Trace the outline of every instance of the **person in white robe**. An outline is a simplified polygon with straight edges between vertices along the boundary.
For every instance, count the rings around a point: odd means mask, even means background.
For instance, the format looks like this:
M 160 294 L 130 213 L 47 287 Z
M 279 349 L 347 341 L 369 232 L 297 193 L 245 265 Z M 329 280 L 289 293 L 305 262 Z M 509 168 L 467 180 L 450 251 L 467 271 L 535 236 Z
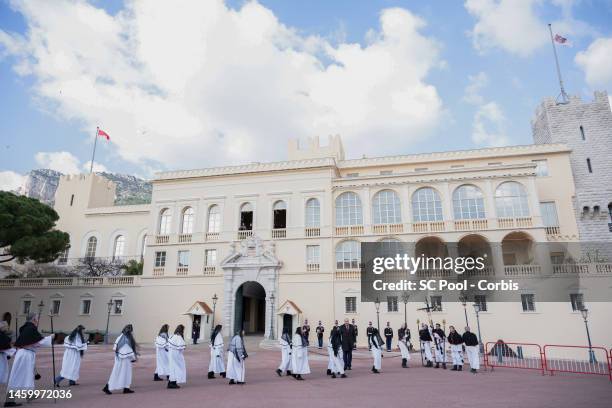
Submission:
M 132 378 L 132 363 L 136 361 L 138 356 L 136 343 L 133 336 L 133 326 L 129 324 L 124 327 L 121 334 L 116 340 L 113 346 L 113 350 L 115 355 L 113 368 L 108 382 L 103 389 L 105 393 L 111 395 L 113 390 L 123 390 L 124 395 L 135 392 L 130 389 Z
M 8 380 L 7 391 L 28 390 L 32 390 L 36 388 L 34 382 L 35 376 L 36 350 L 40 347 L 51 347 L 55 334 L 44 337 L 40 334 L 37 327 L 38 321 L 37 316 L 33 313 L 29 313 L 26 318 L 26 322 L 19 330 L 19 334 L 15 343 L 16 352 L 12 368 Z M 4 407 L 19 406 L 8 394 Z
M 426 323 L 422 323 L 419 332 L 419 337 L 421 348 L 421 355 L 424 360 L 426 367 L 433 367 L 433 358 L 431 349 L 433 338 L 430 330 Z
M 371 371 L 376 374 L 380 373 L 380 371 L 382 364 L 382 348 L 384 343 L 380 335 L 378 328 L 374 327 L 371 332 L 370 336 L 371 352 L 373 359 L 373 365 Z
M 168 341 L 169 337 L 168 334 L 169 328 L 168 324 L 164 324 L 160 329 L 158 335 L 155 340 L 154 344 L 156 349 L 156 368 L 154 374 L 154 381 L 163 381 L 162 376 L 169 377 L 170 372 L 169 370 Z
M 84 326 L 78 325 L 64 340 L 64 351 L 61 370 L 59 375 L 55 379 L 55 385 L 59 387 L 63 379 L 68 379 L 70 386 L 78 385 L 77 382 L 79 378 L 81 361 L 85 351 L 87 350 L 87 343 L 84 338 L 83 334 Z
M 290 333 L 289 328 L 285 327 L 283 330 L 280 340 L 279 340 L 281 348 L 281 362 L 279 366 L 276 371 L 276 372 L 280 377 L 285 371 L 287 376 L 292 375 L 291 368 L 292 342 Z
M 226 378 L 224 355 L 224 342 L 222 332 L 222 325 L 216 325 L 211 335 L 210 342 L 210 358 L 208 376 L 209 379 L 215 379 L 215 374 L 219 374 L 222 378 Z
M 454 326 L 449 326 L 449 330 L 448 341 L 450 345 L 453 367 L 450 371 L 462 371 L 463 365 L 463 357 L 462 353 L 463 343 L 463 339 L 461 335 L 457 332 Z
M 186 369 L 185 360 L 183 355 L 186 345 L 184 338 L 184 325 L 178 325 L 172 337 L 168 340 L 169 356 L 169 370 L 170 368 L 169 380 L 167 388 L 172 389 L 176 389 L 180 388 L 179 383 L 186 383 Z
M 245 384 L 245 360 L 248 356 L 247 352 L 245 348 L 243 337 L 245 332 L 241 330 L 232 337 L 228 350 L 227 366 L 227 370 L 226 374 L 230 385 L 235 384 Z
M 432 331 L 434 342 L 435 348 L 435 368 L 439 368 L 441 363 L 443 369 L 447 369 L 446 358 L 446 335 L 440 324 L 436 323 L 435 327 Z
M 402 359 L 402 368 L 408 368 L 407 362 L 410 360 L 410 354 L 408 345 L 409 337 L 409 332 L 405 322 L 398 330 L 398 347 L 399 347 Z
M 331 373 L 331 378 L 336 378 L 338 374 L 342 378 L 346 378 L 344 367 L 344 363 L 342 355 L 342 342 L 340 332 L 338 327 L 334 327 L 331 332 L 328 345 L 328 354 L 329 360 L 328 365 L 328 369 Z
M 303 380 L 302 375 L 310 374 L 310 368 L 309 366 L 307 344 L 302 335 L 302 328 L 298 327 L 292 339 L 292 353 L 291 360 L 292 358 L 291 370 L 292 374 L 296 380 Z
M 11 338 L 9 334 L 9 324 L 5 321 L 1 321 L 0 324 L 0 384 L 5 384 L 8 382 L 9 372 L 9 359 L 14 355 L 16 350 L 11 347 Z
M 465 347 L 470 367 L 470 372 L 476 374 L 478 369 L 480 368 L 480 347 L 479 340 L 475 334 L 471 332 L 469 327 L 465 326 L 465 331 L 462 337 Z

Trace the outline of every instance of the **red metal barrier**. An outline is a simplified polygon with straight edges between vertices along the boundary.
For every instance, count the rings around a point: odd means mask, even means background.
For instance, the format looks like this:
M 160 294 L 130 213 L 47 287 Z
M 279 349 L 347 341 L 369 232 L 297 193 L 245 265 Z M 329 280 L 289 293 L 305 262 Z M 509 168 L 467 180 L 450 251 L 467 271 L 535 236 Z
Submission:
M 541 371 L 542 375 L 545 375 L 545 369 L 544 354 L 540 345 L 531 343 L 488 342 L 485 346 L 485 350 L 484 361 L 485 367 L 497 368 L 512 368 L 536 370 Z
M 565 345 L 544 345 L 544 361 L 546 369 L 552 375 L 556 372 L 562 372 L 580 374 L 603 375 L 608 376 L 612 382 L 612 372 L 611 368 L 612 350 L 608 351 L 602 347 L 597 347 Z

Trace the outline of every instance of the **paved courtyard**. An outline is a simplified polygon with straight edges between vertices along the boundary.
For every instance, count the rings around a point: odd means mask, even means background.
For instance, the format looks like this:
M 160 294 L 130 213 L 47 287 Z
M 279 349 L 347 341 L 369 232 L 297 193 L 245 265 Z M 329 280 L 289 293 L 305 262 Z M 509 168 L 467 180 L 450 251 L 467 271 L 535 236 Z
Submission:
M 511 407 L 523 408 L 570 407 L 608 408 L 612 406 L 612 385 L 607 377 L 568 375 L 542 376 L 539 372 L 508 369 L 498 369 L 493 372 L 483 372 L 476 375 L 421 367 L 419 355 L 414 353 L 410 369 L 401 369 L 398 353 L 387 353 L 383 360 L 382 374 L 377 375 L 370 373 L 371 361 L 367 350 L 359 350 L 354 354 L 353 370 L 348 372 L 348 379 L 331 379 L 326 374 L 327 363 L 326 350 L 313 350 L 310 354 L 311 375 L 306 376 L 306 381 L 299 382 L 287 377 L 279 378 L 274 372 L 280 360 L 280 351 L 250 346 L 246 380 L 248 384 L 229 386 L 226 380 L 219 378 L 212 380 L 206 378 L 209 359 L 208 345 L 190 346 L 186 352 L 188 383 L 178 390 L 165 389 L 165 383 L 152 381 L 155 362 L 154 348 L 146 345 L 142 347 L 140 360 L 134 365 L 134 394 L 124 395 L 119 393 L 109 396 L 102 393 L 101 389 L 107 380 L 112 367 L 113 356 L 109 346 L 92 346 L 82 362 L 80 385 L 74 387 L 72 400 L 57 400 L 56 407 L 99 407 L 128 408 L 165 406 L 182 407 L 269 407 L 282 406 L 295 408 L 304 407 L 333 407 L 341 405 L 348 407 L 392 407 L 396 406 L 472 408 Z M 38 354 L 37 368 L 44 378 L 37 382 L 38 388 L 49 388 L 51 384 L 51 351 L 46 349 Z M 33 407 L 53 406 L 53 400 L 39 400 L 27 405 Z M 57 370 L 61 362 L 62 347 L 58 347 L 56 358 Z

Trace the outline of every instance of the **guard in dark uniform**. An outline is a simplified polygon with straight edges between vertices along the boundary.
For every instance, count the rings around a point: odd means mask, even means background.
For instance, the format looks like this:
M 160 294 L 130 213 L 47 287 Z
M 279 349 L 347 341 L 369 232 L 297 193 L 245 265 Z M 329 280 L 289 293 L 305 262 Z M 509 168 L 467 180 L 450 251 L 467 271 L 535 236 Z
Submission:
M 390 325 L 390 322 L 387 322 L 387 324 L 384 330 L 384 332 L 386 343 L 386 348 L 387 352 L 391 352 L 392 348 L 393 330 Z
M 371 337 L 374 327 L 373 329 L 372 323 L 373 322 L 369 321 L 368 326 L 366 330 L 366 334 L 368 339 L 368 349 L 371 350 Z
M 351 322 L 351 324 L 354 330 L 354 337 L 355 341 L 353 345 L 353 350 L 356 350 L 357 346 L 358 328 L 356 324 L 354 317 Z
M 319 320 L 318 325 L 316 328 L 316 332 L 318 343 L 318 348 L 321 349 L 322 349 L 323 345 L 323 338 L 325 329 L 324 328 L 321 321 L 320 322 Z
M 310 326 L 308 323 L 308 319 L 305 319 L 304 324 L 302 327 L 302 336 L 304 339 L 307 347 L 309 344 L 309 340 Z

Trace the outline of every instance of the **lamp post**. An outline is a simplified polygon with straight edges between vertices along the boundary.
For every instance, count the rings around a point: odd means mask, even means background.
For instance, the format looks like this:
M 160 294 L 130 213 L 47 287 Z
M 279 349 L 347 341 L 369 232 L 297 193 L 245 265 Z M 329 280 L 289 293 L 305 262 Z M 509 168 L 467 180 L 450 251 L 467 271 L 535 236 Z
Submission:
M 213 310 L 212 323 L 212 327 L 214 331 L 215 323 L 215 318 L 216 304 L 218 300 L 216 293 L 215 293 L 212 298 L 213 304 Z
M 460 301 L 464 309 L 464 313 L 466 326 L 469 326 L 469 324 L 467 312 L 467 306 L 468 298 L 463 292 L 459 297 L 459 301 Z
M 404 319 L 406 327 L 407 329 L 407 305 L 409 297 L 409 296 L 405 291 L 402 295 L 402 300 L 404 304 L 404 314 L 405 319 Z
M 274 341 L 274 303 L 275 299 L 274 292 L 272 292 L 269 299 L 270 301 L 271 308 L 270 319 L 270 333 L 269 338 Z
M 377 297 L 375 301 L 375 305 L 377 317 L 377 328 L 380 332 L 380 323 L 379 319 L 380 301 L 378 297 Z
M 38 314 L 37 318 L 38 326 L 40 326 L 40 319 L 42 311 L 44 307 L 44 303 L 42 299 L 38 305 Z
M 584 320 L 587 337 L 589 349 L 589 362 L 592 363 L 596 363 L 594 352 L 592 348 L 592 344 L 588 323 L 588 309 L 584 308 L 580 311 Z
M 113 304 L 113 302 L 111 298 L 107 304 L 107 317 L 106 328 L 104 338 L 104 343 L 107 344 L 108 344 L 109 324 L 110 320 L 110 316 Z
M 479 314 L 481 310 L 481 305 L 478 303 L 474 303 L 473 306 L 476 314 L 477 320 L 478 335 L 479 347 L 480 353 L 484 353 L 484 349 L 481 334 L 480 323 L 479 318 Z

